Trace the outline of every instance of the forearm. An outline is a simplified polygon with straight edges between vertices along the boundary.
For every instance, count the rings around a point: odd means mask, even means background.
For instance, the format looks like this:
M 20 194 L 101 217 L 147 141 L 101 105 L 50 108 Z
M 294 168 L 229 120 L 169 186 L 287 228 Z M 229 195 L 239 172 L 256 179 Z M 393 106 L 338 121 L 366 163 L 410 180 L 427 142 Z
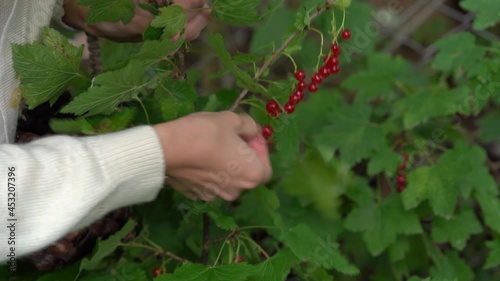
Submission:
M 95 137 L 75 138 L 62 136 L 45 138 L 26 145 L 0 145 L 0 197 L 0 206 L 4 211 L 0 212 L 0 220 L 6 222 L 10 217 L 7 211 L 8 204 L 8 186 L 15 186 L 15 208 L 13 214 L 16 219 L 16 255 L 21 256 L 42 249 L 72 231 L 87 225 L 113 210 L 125 206 L 153 200 L 162 186 L 165 168 L 161 147 L 157 136 L 151 127 L 140 127 L 118 133 Z M 9 234 L 8 229 L 2 228 L 0 234 L 0 252 L 4 252 Z M 15 168 L 14 175 L 8 176 L 10 166 Z M 0 262 L 5 261 L 6 256 L 1 256 Z M 15 181 L 8 180 L 15 177 Z

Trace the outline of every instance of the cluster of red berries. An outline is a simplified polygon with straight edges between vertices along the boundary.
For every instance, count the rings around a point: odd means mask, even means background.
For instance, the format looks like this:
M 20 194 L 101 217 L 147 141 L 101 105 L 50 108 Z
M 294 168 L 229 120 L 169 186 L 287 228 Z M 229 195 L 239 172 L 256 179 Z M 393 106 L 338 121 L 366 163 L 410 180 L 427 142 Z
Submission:
M 284 112 L 291 115 L 295 110 L 295 106 L 299 104 L 304 99 L 306 90 L 311 93 L 315 93 L 319 90 L 319 86 L 323 81 L 331 75 L 337 75 L 340 71 L 340 65 L 339 57 L 341 53 L 341 48 L 339 44 L 335 43 L 330 47 L 330 52 L 323 60 L 323 64 L 316 73 L 313 74 L 309 83 L 304 82 L 307 76 L 304 70 L 300 69 L 296 71 L 294 76 L 297 81 L 297 86 L 293 93 L 289 97 L 289 101 L 282 106 L 274 99 L 269 101 L 266 105 L 266 110 L 273 118 L 277 118 Z M 270 140 L 274 133 L 273 129 L 269 124 L 262 127 L 262 133 L 265 138 Z M 346 40 L 350 39 L 351 35 L 350 30 L 346 29 L 342 32 L 342 38 Z
M 401 192 L 405 190 L 407 182 L 407 177 L 406 173 L 407 165 L 409 158 L 408 154 L 403 154 L 403 162 L 399 164 L 398 168 L 397 185 L 398 183 L 397 188 L 398 192 Z

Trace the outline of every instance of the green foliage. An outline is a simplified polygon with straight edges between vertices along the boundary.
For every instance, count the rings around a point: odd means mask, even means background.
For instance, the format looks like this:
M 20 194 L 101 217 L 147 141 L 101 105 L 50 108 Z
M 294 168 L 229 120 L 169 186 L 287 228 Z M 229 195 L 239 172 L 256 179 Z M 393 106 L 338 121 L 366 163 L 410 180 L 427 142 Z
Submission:
M 107 239 L 99 239 L 91 254 L 74 264 L 50 273 L 40 273 L 20 261 L 18 273 L 9 273 L 6 267 L 0 267 L 0 279 L 21 281 L 106 280 L 279 281 L 290 280 L 459 281 L 500 279 L 500 215 L 499 164 L 490 148 L 500 139 L 498 110 L 500 94 L 497 79 L 500 72 L 499 45 L 468 31 L 454 34 L 436 41 L 437 54 L 428 64 L 416 65 L 404 56 L 391 56 L 375 49 L 383 43 L 369 31 L 373 7 L 362 1 L 334 1 L 336 6 L 311 21 L 311 15 L 327 4 L 327 0 L 279 1 L 214 0 L 211 4 L 212 16 L 220 21 L 208 37 L 207 47 L 171 39 L 183 32 L 189 17 L 181 6 L 159 7 L 154 4 L 140 6 L 156 16 L 143 35 L 145 42 L 121 43 L 101 40 L 102 72 L 91 78 L 79 63 L 83 52 L 53 29 L 45 28 L 41 42 L 13 46 L 14 67 L 20 79 L 22 95 L 30 109 L 48 101 L 54 104 L 65 90 L 71 91 L 71 100 L 59 113 L 71 113 L 50 121 L 51 128 L 58 134 L 95 135 L 123 130 L 130 127 L 171 121 L 194 112 L 228 110 L 244 89 L 249 91 L 238 110 L 247 111 L 262 125 L 271 124 L 276 132 L 269 144 L 274 177 L 265 185 L 245 192 L 237 201 L 191 202 L 167 186 L 153 202 L 135 207 L 138 224 L 131 220 L 118 232 Z M 352 29 L 351 41 L 341 40 L 341 73 L 324 80 L 317 94 L 308 93 L 293 113 L 273 118 L 266 113 L 265 104 L 271 98 L 284 105 L 298 85 L 293 76 L 295 69 L 305 69 L 309 81 L 322 54 L 327 54 L 342 19 L 346 8 L 345 27 Z M 78 5 L 89 6 L 88 24 L 106 21 L 128 23 L 133 15 L 135 1 L 129 0 L 81 0 Z M 475 29 L 492 28 L 499 20 L 497 0 L 462 0 L 461 7 L 477 13 Z M 249 44 L 237 51 L 228 36 L 235 29 L 226 25 L 243 26 L 252 32 Z M 299 35 L 276 57 L 270 56 L 297 30 Z M 135 226 L 140 232 L 133 240 L 124 239 Z M 164 273 L 155 278 L 151 270 L 157 267 Z M 174 55 L 179 49 L 186 53 L 186 60 Z M 404 178 L 405 190 L 399 193 L 398 184 Z M 208 229 L 203 222 L 207 215 L 210 223 Z M 409 155 L 409 162 L 403 163 L 403 154 Z M 323 47 L 317 30 L 324 35 Z M 208 232 L 209 242 L 202 240 Z M 267 62 L 269 67 L 259 70 Z
M 500 2 L 493 0 L 465 0 L 460 3 L 464 9 L 478 13 L 477 17 L 474 21 L 474 29 L 485 29 L 492 26 L 496 25 L 500 20 Z
M 135 13 L 135 6 L 133 0 L 81 0 L 76 4 L 79 6 L 90 6 L 86 20 L 86 24 L 92 24 L 105 21 L 112 22 L 122 22 L 125 24 L 129 23 L 132 19 Z
M 80 62 L 83 50 L 82 46 L 78 48 L 70 44 L 66 38 L 65 38 L 54 29 L 44 28 L 43 33 L 43 41 L 25 45 L 13 45 L 14 68 L 22 81 L 21 88 L 23 97 L 31 109 L 45 102 L 49 101 L 53 104 L 65 90 L 79 79 L 83 78 L 80 72 Z

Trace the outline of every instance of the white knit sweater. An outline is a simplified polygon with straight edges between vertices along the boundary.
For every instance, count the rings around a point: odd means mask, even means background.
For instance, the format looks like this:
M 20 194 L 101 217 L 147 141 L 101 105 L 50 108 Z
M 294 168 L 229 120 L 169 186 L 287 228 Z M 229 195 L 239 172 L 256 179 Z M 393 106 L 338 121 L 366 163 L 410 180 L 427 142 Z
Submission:
M 18 108 L 12 108 L 10 101 L 11 95 L 19 85 L 12 67 L 11 43 L 25 43 L 37 40 L 42 26 L 47 26 L 53 16 L 61 17 L 62 7 L 61 0 L 0 0 L 0 263 L 6 262 L 13 246 L 17 258 L 45 247 L 59 239 L 69 232 L 84 227 L 112 210 L 125 206 L 153 200 L 163 185 L 165 163 L 159 139 L 151 126 L 143 126 L 116 133 L 101 136 L 80 138 L 64 136 L 49 137 L 24 145 L 13 145 L 18 113 Z M 12 203 L 14 194 L 8 194 L 10 184 L 11 191 L 15 184 L 15 210 L 11 218 L 8 203 Z M 13 233 L 6 227 L 15 222 L 15 229 Z M 9 176 L 9 169 L 15 169 L 14 175 Z M 15 245 L 11 242 L 14 234 Z

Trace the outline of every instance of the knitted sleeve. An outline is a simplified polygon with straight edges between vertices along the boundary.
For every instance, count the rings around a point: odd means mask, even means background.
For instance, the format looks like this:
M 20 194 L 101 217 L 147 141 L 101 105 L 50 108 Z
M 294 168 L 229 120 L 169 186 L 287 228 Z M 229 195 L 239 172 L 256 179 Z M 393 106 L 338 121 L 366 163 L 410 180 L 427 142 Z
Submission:
M 80 138 L 65 136 L 48 137 L 25 145 L 17 145 L 11 144 L 14 138 L 18 108 L 13 105 L 11 95 L 19 85 L 12 67 L 10 44 L 31 42 L 38 37 L 40 28 L 49 24 L 57 4 L 56 0 L 33 1 L 29 0 L 0 1 L 0 220 L 2 224 L 0 231 L 0 263 L 6 262 L 10 258 L 6 255 L 12 252 L 18 257 L 37 251 L 51 244 L 70 232 L 86 226 L 112 210 L 125 206 L 153 200 L 163 185 L 165 166 L 162 149 L 157 134 L 151 126 L 142 126 L 107 135 Z

